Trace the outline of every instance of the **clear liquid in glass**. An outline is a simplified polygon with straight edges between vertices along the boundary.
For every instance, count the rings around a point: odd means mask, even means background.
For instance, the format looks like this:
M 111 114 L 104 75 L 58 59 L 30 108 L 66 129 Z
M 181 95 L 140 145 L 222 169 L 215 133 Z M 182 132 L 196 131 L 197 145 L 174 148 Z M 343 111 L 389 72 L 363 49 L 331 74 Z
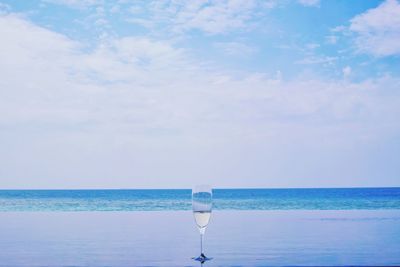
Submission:
M 210 186 L 206 185 L 202 185 L 200 186 L 196 186 L 192 191 L 192 204 L 194 217 L 195 221 L 200 233 L 200 257 L 192 258 L 203 263 L 204 262 L 212 259 L 205 256 L 203 252 L 203 237 L 205 233 L 206 228 L 208 225 L 210 220 L 212 208 L 212 190 Z

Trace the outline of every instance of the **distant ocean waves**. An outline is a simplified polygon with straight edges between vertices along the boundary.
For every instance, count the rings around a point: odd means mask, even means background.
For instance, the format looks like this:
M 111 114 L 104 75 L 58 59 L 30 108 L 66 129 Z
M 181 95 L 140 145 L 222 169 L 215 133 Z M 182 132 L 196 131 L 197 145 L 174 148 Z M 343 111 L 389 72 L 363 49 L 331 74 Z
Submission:
M 150 190 L 0 190 L 0 211 L 151 211 L 174 210 L 191 210 L 191 190 L 166 190 L 152 189 Z M 400 209 L 400 188 L 334 188 L 330 189 L 214 189 L 214 209 L 219 210 L 350 210 L 361 209 L 368 210 L 391 209 Z

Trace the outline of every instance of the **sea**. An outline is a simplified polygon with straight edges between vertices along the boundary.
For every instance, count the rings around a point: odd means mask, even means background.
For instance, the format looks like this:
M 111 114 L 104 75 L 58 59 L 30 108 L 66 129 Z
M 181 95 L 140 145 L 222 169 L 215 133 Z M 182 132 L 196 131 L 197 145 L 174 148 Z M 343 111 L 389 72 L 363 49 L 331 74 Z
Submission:
M 0 267 L 85 266 L 116 266 L 120 267 L 137 266 L 346 266 L 400 266 L 400 188 L 322 188 L 318 189 L 214 189 L 212 215 L 203 240 L 204 254 L 214 259 L 202 264 L 191 259 L 200 255 L 200 236 L 191 211 L 191 189 L 81 190 L 0 190 Z
M 114 190 L 0 190 L 0 211 L 104 211 L 182 211 L 191 209 L 191 189 L 116 189 Z M 213 189 L 213 210 L 219 210 L 395 210 L 400 209 L 400 187 L 392 187 L 390 188 L 313 188 L 291 189 Z

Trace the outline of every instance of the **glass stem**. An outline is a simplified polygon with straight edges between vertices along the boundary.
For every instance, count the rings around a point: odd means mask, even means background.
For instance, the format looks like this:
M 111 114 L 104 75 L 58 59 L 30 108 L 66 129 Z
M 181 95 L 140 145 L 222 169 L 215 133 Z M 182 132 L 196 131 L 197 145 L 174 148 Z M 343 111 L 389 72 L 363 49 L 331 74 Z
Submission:
M 203 253 L 203 235 L 201 232 L 200 237 L 200 242 L 201 254 L 200 254 L 202 257 Z

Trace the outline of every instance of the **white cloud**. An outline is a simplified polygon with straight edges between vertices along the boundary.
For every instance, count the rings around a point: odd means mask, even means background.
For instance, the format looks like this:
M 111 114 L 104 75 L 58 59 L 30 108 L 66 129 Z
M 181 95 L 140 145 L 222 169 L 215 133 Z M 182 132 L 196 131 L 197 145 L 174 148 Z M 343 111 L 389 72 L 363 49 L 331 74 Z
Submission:
M 223 50 L 227 55 L 239 56 L 243 56 L 245 57 L 250 56 L 257 52 L 257 48 L 254 47 L 244 43 L 238 42 L 219 42 L 214 44 L 216 47 Z
M 132 14 L 139 14 L 143 12 L 143 8 L 140 6 L 132 6 L 129 8 L 129 12 Z
M 341 25 L 339 26 L 337 26 L 332 29 L 331 28 L 331 32 L 336 33 L 343 32 L 347 30 L 347 28 L 345 26 Z
M 344 78 L 345 78 L 349 77 L 352 71 L 351 67 L 349 66 L 347 66 L 343 68 L 342 71 Z
M 267 75 L 244 75 L 241 79 L 221 70 L 202 66 L 201 62 L 190 59 L 183 49 L 178 49 L 164 41 L 157 41 L 142 37 L 129 37 L 112 40 L 89 52 L 83 50 L 80 45 L 64 36 L 34 25 L 16 16 L 11 15 L 0 17 L 0 33 L 3 38 L 1 45 L 2 104 L 2 108 L 24 106 L 18 113 L 2 112 L 1 120 L 8 121 L 19 120 L 15 116 L 33 121 L 62 116 L 79 122 L 84 117 L 75 115 L 78 110 L 84 112 L 85 119 L 99 122 L 111 114 L 116 117 L 114 123 L 122 123 L 133 114 L 136 121 L 145 123 L 149 127 L 165 126 L 189 130 L 192 123 L 202 121 L 206 125 L 214 120 L 237 125 L 238 130 L 243 130 L 241 123 L 271 114 L 263 123 L 278 123 L 277 118 L 288 115 L 296 116 L 301 115 L 323 116 L 317 112 L 323 107 L 329 107 L 328 102 L 321 100 L 342 95 L 365 94 L 364 86 L 374 91 L 378 86 L 371 84 L 344 84 L 322 80 L 285 82 Z M 331 63 L 335 58 L 324 58 L 301 62 L 302 64 Z M 144 129 L 142 125 L 130 124 L 126 127 Z M 347 66 L 342 72 L 349 74 L 351 69 Z M 238 110 L 242 111 L 236 116 L 230 116 Z M 332 114 L 333 110 L 328 110 L 324 115 Z M 352 87 L 360 89 L 346 91 Z M 154 119 L 160 114 L 159 120 Z M 338 104 L 344 99 L 338 99 Z
M 328 35 L 330 36 L 326 36 L 326 38 L 325 38 L 327 43 L 332 44 L 336 44 L 339 38 L 337 37 L 339 36 L 333 35 Z
M 319 6 L 320 4 L 320 0 L 298 0 L 299 3 L 305 6 Z
M 400 55 L 400 3 L 396 0 L 387 0 L 377 7 L 355 17 L 351 21 L 350 30 L 356 34 L 356 46 L 359 52 L 370 54 L 379 57 L 396 55 Z
M 176 0 L 127 1 L 119 1 L 115 4 L 110 4 L 103 0 L 42 0 L 43 2 L 68 6 L 72 8 L 95 8 L 101 7 L 106 8 L 107 13 L 125 13 L 125 21 L 143 26 L 153 31 L 164 32 L 175 34 L 180 34 L 192 31 L 200 31 L 211 35 L 227 33 L 236 30 L 247 30 L 253 27 L 258 19 L 264 15 L 265 11 L 273 8 L 279 5 L 280 1 L 274 0 L 263 1 L 257 0 L 198 0 L 194 1 Z M 107 21 L 106 17 L 102 16 L 101 21 Z M 97 12 L 96 16 L 100 15 Z
M 63 5 L 68 6 L 72 8 L 81 8 L 99 5 L 100 4 L 104 2 L 103 0 L 41 0 L 44 2 L 55 4 Z
M 309 43 L 305 45 L 306 49 L 310 50 L 314 50 L 320 47 L 320 44 L 316 43 Z
M 314 64 L 323 64 L 330 65 L 335 64 L 333 63 L 337 61 L 337 57 L 325 56 L 315 56 L 311 55 L 311 56 L 305 58 L 301 60 L 294 62 L 297 64 L 311 65 Z
M 167 25 L 172 32 L 179 33 L 185 32 L 193 30 L 198 30 L 210 34 L 219 34 L 228 32 L 239 29 L 246 29 L 252 26 L 252 22 L 260 13 L 259 11 L 275 7 L 275 1 L 271 1 L 263 2 L 255 0 L 224 0 L 220 1 L 215 0 L 207 1 L 185 1 L 181 0 L 175 1 L 152 1 L 147 7 L 151 15 L 150 18 L 146 18 L 138 17 L 130 18 L 127 20 L 144 26 L 151 27 L 163 25 Z M 137 5 L 132 7 L 137 10 Z
M 216 175 L 215 169 L 221 170 L 227 185 L 230 181 L 230 170 L 237 170 L 234 156 L 243 157 L 243 150 L 260 161 L 265 160 L 265 153 L 270 153 L 271 159 L 282 153 L 282 160 L 297 150 L 300 155 L 302 146 L 312 149 L 318 146 L 346 147 L 365 140 L 365 144 L 399 131 L 400 102 L 399 79 L 388 77 L 356 83 L 317 79 L 284 81 L 280 72 L 270 75 L 263 73 L 242 73 L 238 75 L 207 65 L 188 56 L 185 51 L 168 42 L 142 37 L 128 37 L 110 40 L 87 52 L 81 44 L 55 32 L 39 27 L 13 14 L 0 17 L 0 96 L 1 160 L 2 164 L 0 185 L 27 185 L 32 177 L 36 177 L 37 185 L 68 187 L 77 183 L 79 187 L 90 186 L 126 187 L 141 184 L 154 187 L 165 186 L 188 186 L 205 176 Z M 166 177 L 167 182 L 153 177 Z M 62 181 L 54 181 L 55 177 L 63 177 Z M 290 153 L 285 153 L 285 148 L 290 147 Z

